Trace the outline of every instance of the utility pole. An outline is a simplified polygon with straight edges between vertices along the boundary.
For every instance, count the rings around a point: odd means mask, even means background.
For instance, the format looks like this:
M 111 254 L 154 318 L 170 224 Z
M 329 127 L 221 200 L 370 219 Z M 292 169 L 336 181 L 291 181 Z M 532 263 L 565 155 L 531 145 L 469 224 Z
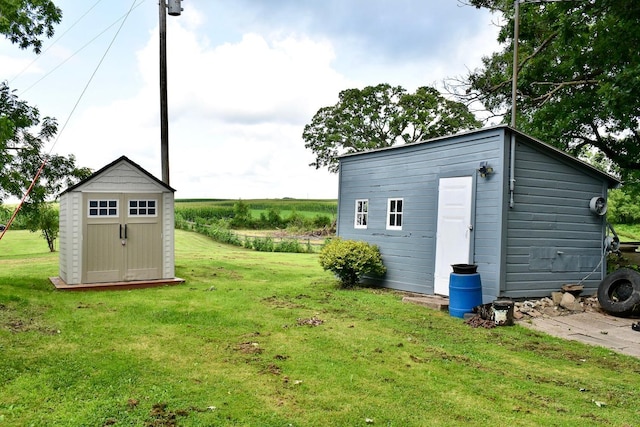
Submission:
M 517 88 L 518 66 L 519 68 L 518 59 L 518 52 L 519 24 L 519 18 L 520 0 L 515 0 L 514 7 L 515 7 L 514 16 L 513 60 L 512 89 L 512 102 L 511 123 L 511 127 L 515 129 L 516 127 L 516 110 Z
M 514 26 L 513 49 L 512 95 L 512 100 L 511 119 L 510 124 L 511 128 L 516 129 L 517 97 L 517 83 L 519 68 L 518 54 L 519 40 L 520 4 L 531 3 L 542 3 L 568 1 L 582 1 L 580 0 L 514 0 Z M 509 207 L 513 209 L 514 205 L 515 173 L 516 135 L 512 131 L 510 141 L 510 171 L 509 184 L 510 196 Z
M 169 185 L 169 147 L 168 124 L 168 106 L 167 83 L 167 68 L 166 45 L 166 23 L 167 5 L 166 0 L 159 0 L 159 41 L 160 49 L 159 53 L 160 61 L 160 102 L 161 156 L 162 180 L 165 184 Z M 181 0 L 168 0 L 168 14 L 174 16 L 178 16 L 182 13 Z
M 517 86 L 517 81 L 519 68 L 518 57 L 519 33 L 520 9 L 520 4 L 531 3 L 547 3 L 571 1 L 583 1 L 581 0 L 514 0 L 514 27 L 513 50 L 513 63 L 512 86 L 512 98 L 511 127 L 515 129 L 516 127 L 516 116 Z

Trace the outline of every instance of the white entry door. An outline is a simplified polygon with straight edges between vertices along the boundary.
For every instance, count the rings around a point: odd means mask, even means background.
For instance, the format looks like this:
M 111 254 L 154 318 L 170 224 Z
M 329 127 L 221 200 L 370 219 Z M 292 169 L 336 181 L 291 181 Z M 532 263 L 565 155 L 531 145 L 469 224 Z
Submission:
M 444 178 L 439 179 L 438 199 L 434 283 L 434 294 L 449 295 L 449 276 L 452 271 L 451 264 L 469 264 L 471 234 L 472 230 L 471 215 L 472 192 L 473 180 L 471 176 Z

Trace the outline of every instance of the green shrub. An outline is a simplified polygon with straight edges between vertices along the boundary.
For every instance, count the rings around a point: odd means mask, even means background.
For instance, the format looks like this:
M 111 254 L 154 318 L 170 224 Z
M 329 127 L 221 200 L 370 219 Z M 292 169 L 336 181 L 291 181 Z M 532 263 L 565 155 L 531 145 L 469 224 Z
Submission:
M 306 251 L 301 244 L 295 239 L 282 239 L 273 249 L 274 252 L 300 253 L 304 253 Z
M 272 238 L 267 236 L 262 238 L 258 237 L 255 238 L 252 245 L 254 250 L 262 252 L 273 252 L 275 247 L 274 242 Z
M 636 197 L 622 189 L 609 190 L 608 201 L 607 220 L 614 224 L 637 224 L 640 220 L 640 207 L 637 202 Z
M 272 229 L 280 229 L 285 228 L 286 224 L 285 220 L 281 217 L 280 210 L 276 208 L 272 207 L 268 209 L 266 217 L 261 216 L 261 221 L 265 221 L 265 226 Z
M 313 223 L 314 227 L 318 228 L 331 227 L 333 222 L 331 218 L 329 216 L 325 215 L 316 215 L 313 219 Z
M 299 230 L 303 230 L 309 228 L 307 222 L 308 222 L 303 215 L 299 213 L 295 210 L 293 210 L 290 215 L 290 216 L 286 218 L 286 227 L 289 229 Z
M 335 238 L 328 241 L 321 250 L 319 257 L 320 264 L 324 269 L 332 272 L 340 279 L 342 287 L 348 288 L 357 285 L 364 274 L 383 275 L 386 271 L 381 258 L 380 252 L 378 247 L 362 241 L 346 240 L 339 238 Z
M 174 227 L 177 229 L 184 230 L 188 230 L 191 228 L 189 222 L 186 221 L 183 215 L 178 212 L 175 212 L 174 216 L 174 220 L 175 222 Z
M 232 219 L 230 223 L 233 228 L 254 228 L 254 223 L 252 219 L 251 213 L 248 205 L 241 200 L 240 200 L 234 204 L 233 210 L 234 214 Z
M 209 225 L 203 224 L 198 221 L 197 220 L 194 230 L 200 234 L 202 234 L 212 238 L 214 240 L 221 243 L 225 243 L 237 246 L 243 246 L 243 242 L 241 238 L 236 234 L 232 231 L 224 227 L 220 226 L 220 224 L 214 225 Z

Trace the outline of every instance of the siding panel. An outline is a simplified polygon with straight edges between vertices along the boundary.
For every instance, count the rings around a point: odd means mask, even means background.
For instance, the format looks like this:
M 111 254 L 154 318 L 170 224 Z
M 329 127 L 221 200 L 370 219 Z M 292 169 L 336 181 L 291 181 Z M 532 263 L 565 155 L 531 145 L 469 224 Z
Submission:
M 606 194 L 606 187 L 600 179 L 591 176 L 562 160 L 546 154 L 529 144 L 518 142 L 516 149 L 516 184 L 513 209 L 508 212 L 506 272 L 506 295 L 514 297 L 525 296 L 545 296 L 560 289 L 563 284 L 579 282 L 595 270 L 585 282 L 585 293 L 595 291 L 603 275 L 601 260 L 603 231 L 603 218 L 590 214 L 588 205 L 592 196 Z

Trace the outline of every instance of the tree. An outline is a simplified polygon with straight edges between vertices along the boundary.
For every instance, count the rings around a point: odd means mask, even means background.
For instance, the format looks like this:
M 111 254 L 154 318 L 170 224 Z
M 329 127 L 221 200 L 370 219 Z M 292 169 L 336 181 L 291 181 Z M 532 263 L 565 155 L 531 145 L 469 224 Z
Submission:
M 22 208 L 25 215 L 29 217 L 30 228 L 39 223 L 51 249 L 58 231 L 52 232 L 55 227 L 50 223 L 53 216 L 44 202 L 53 198 L 65 187 L 71 185 L 91 174 L 89 169 L 76 167 L 73 154 L 67 157 L 44 152 L 44 145 L 57 134 L 57 124 L 54 118 L 47 117 L 41 118 L 38 109 L 19 99 L 4 81 L 0 85 L 0 203 L 7 197 L 12 196 L 21 199 L 27 191 L 38 171 L 43 166 L 39 178 L 34 184 Z M 51 37 L 54 31 L 53 26 L 61 21 L 61 12 L 51 0 L 0 0 L 0 33 L 23 49 L 32 48 L 36 54 L 41 50 L 43 36 Z
M 21 49 L 33 48 L 35 53 L 40 53 L 42 45 L 41 36 L 52 37 L 54 33 L 54 25 L 60 23 L 62 16 L 62 11 L 50 0 L 0 0 L 0 33 L 10 40 L 13 44 L 17 44 Z
M 517 127 L 522 130 L 576 156 L 596 150 L 612 161 L 626 179 L 640 171 L 640 31 L 640 3 L 636 0 L 577 0 L 550 2 L 521 2 L 517 83 Z M 471 4 L 479 8 L 488 8 L 503 15 L 502 26 L 497 40 L 505 46 L 501 51 L 483 59 L 483 67 L 450 84 L 450 89 L 458 94 L 463 102 L 481 101 L 493 115 L 505 115 L 505 121 L 510 119 L 512 73 L 513 69 L 514 0 L 470 0 Z
M 43 237 L 47 242 L 50 252 L 55 252 L 55 241 L 59 234 L 59 214 L 57 210 L 52 207 L 50 203 L 43 203 L 37 211 L 31 211 L 27 218 L 26 223 L 28 229 L 32 232 L 41 231 Z
M 38 109 L 30 106 L 15 95 L 4 82 L 0 84 L 0 202 L 10 195 L 20 199 L 25 194 L 42 163 L 47 161 L 38 180 L 34 185 L 23 208 L 28 215 L 30 210 L 37 209 L 41 203 L 54 197 L 65 188 L 88 176 L 91 172 L 88 168 L 76 168 L 74 155 L 66 156 L 44 153 L 44 146 L 57 132 L 56 120 L 48 117 L 41 119 Z
M 403 87 L 380 84 L 362 89 L 348 89 L 340 92 L 338 104 L 321 108 L 313 117 L 311 123 L 306 125 L 302 134 L 306 148 L 312 149 L 317 159 L 309 165 L 316 168 L 327 167 L 330 172 L 338 172 L 338 159 L 340 155 L 387 147 L 402 143 L 411 143 L 460 131 L 479 127 L 480 124 L 469 110 L 461 103 L 446 99 L 436 89 L 429 87 L 420 87 L 411 95 Z

